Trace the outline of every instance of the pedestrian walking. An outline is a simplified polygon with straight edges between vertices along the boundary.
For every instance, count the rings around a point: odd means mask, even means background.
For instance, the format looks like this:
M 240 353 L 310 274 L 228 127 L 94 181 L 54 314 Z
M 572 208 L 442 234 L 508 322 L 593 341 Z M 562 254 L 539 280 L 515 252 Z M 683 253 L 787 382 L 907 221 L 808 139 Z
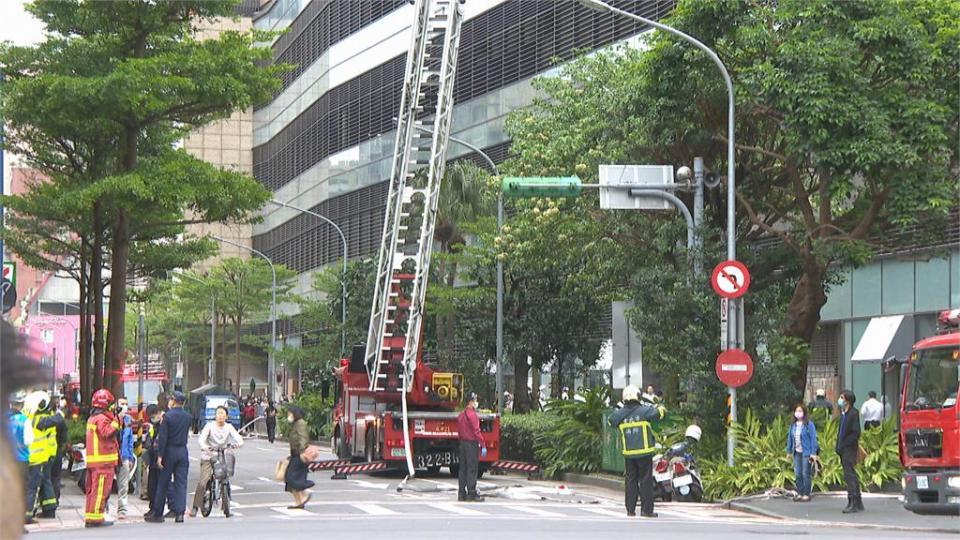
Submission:
M 118 464 L 116 477 L 118 494 L 117 501 L 117 519 L 126 520 L 129 484 L 135 459 L 134 452 L 134 441 L 132 423 L 132 417 L 128 414 L 129 406 L 127 398 L 121 396 L 117 401 L 117 413 L 120 426 L 119 437 L 119 449 L 120 459 Z
M 112 394 L 107 389 L 101 389 L 93 393 L 91 414 L 86 426 L 86 458 L 85 509 L 84 518 L 86 527 L 101 527 L 114 524 L 105 520 L 105 512 L 107 500 L 112 488 L 118 456 L 117 433 L 120 427 L 117 419 L 111 410 L 114 399 Z
M 154 506 L 159 478 L 159 468 L 157 462 L 158 453 L 157 438 L 159 427 L 163 414 L 158 406 L 152 404 L 147 407 L 146 412 L 149 419 L 146 430 L 143 446 L 142 463 L 147 475 L 141 486 L 141 500 L 149 500 L 149 508 L 145 516 L 162 515 L 162 508 L 157 511 Z
M 24 401 L 26 396 L 25 392 L 19 391 L 10 398 L 10 410 L 8 416 L 8 429 L 9 439 L 17 465 L 16 474 L 20 481 L 20 489 L 25 493 L 28 482 L 30 451 L 30 446 L 32 442 L 33 432 L 30 426 L 28 417 L 23 412 Z M 24 516 L 25 507 L 21 512 L 21 516 Z
M 640 389 L 634 385 L 628 385 L 622 392 L 623 406 L 614 413 L 610 422 L 619 429 L 625 461 L 625 505 L 628 516 L 634 516 L 639 494 L 642 517 L 655 518 L 653 490 L 652 459 L 656 449 L 652 423 L 664 419 L 666 412 L 665 406 L 640 402 Z
M 248 399 L 244 407 L 243 412 L 243 429 L 245 433 L 250 433 L 253 428 L 253 422 L 256 417 L 256 411 L 252 400 Z
M 815 400 L 808 405 L 808 414 L 813 415 L 814 411 L 818 409 L 827 411 L 826 412 L 827 417 L 832 416 L 833 412 L 833 406 L 826 398 L 826 394 L 824 389 L 816 389 L 815 394 Z
M 69 446 L 69 435 L 66 420 L 66 400 L 59 398 L 54 406 L 52 420 L 55 424 L 55 435 L 57 446 L 56 452 L 51 467 L 51 482 L 57 502 L 58 508 L 61 495 L 62 482 L 61 478 L 63 466 L 63 458 Z
M 843 390 L 837 402 L 838 408 L 841 412 L 840 426 L 836 446 L 836 452 L 840 457 L 843 470 L 843 475 L 848 495 L 848 506 L 842 510 L 843 514 L 864 511 L 859 483 L 855 468 L 858 460 L 859 441 L 861 432 L 859 413 L 855 406 L 856 397 L 851 390 Z
M 213 476 L 213 464 L 218 458 L 218 449 L 232 445 L 238 448 L 242 446 L 244 441 L 233 425 L 227 423 L 228 411 L 226 407 L 222 405 L 216 408 L 215 421 L 206 423 L 199 435 L 198 442 L 201 449 L 200 476 L 196 488 L 192 507 L 190 513 L 190 517 L 196 517 L 198 511 L 203 502 L 203 498 L 208 483 Z M 225 516 L 230 517 L 229 511 Z
M 277 417 L 277 410 L 273 401 L 269 401 L 264 413 L 268 442 L 273 444 L 275 440 Z
M 34 522 L 34 511 L 38 501 L 41 508 L 41 518 L 55 519 L 57 500 L 51 481 L 52 468 L 57 449 L 56 432 L 56 421 L 50 411 L 51 401 L 49 394 L 43 391 L 35 391 L 26 396 L 24 406 L 28 421 L 28 429 L 32 429 L 32 440 L 30 448 L 25 522 L 30 523 Z
M 881 424 L 884 416 L 884 407 L 877 399 L 877 395 L 875 391 L 868 391 L 868 398 L 861 406 L 860 411 L 865 429 L 879 428 Z
M 144 520 L 153 523 L 163 523 L 165 517 L 159 514 L 173 495 L 170 502 L 171 512 L 177 523 L 183 523 L 186 504 L 187 477 L 189 471 L 188 434 L 192 421 L 191 415 L 182 409 L 186 399 L 182 392 L 175 391 L 168 403 L 169 410 L 165 414 L 159 428 L 157 438 L 157 464 L 160 469 L 154 507 L 154 512 Z M 172 494 L 167 493 L 173 483 Z
M 287 421 L 291 424 L 289 436 L 290 452 L 289 463 L 285 475 L 285 490 L 292 494 L 295 504 L 288 508 L 293 509 L 303 509 L 313 496 L 306 491 L 313 487 L 316 483 L 307 479 L 308 469 L 300 455 L 309 447 L 309 429 L 304 418 L 304 412 L 299 406 L 291 405 L 288 409 Z
M 788 455 L 793 461 L 797 494 L 794 501 L 806 502 L 811 500 L 812 482 L 812 461 L 819 453 L 818 437 L 815 425 L 808 415 L 807 409 L 802 403 L 796 405 L 794 414 L 795 420 L 791 425 L 788 433 L 786 451 Z
M 459 459 L 458 484 L 458 501 L 475 502 L 483 502 L 484 498 L 477 492 L 477 480 L 480 455 L 486 456 L 487 451 L 480 427 L 479 417 L 476 411 L 478 400 L 476 393 L 472 392 L 468 395 L 465 408 L 458 417 Z

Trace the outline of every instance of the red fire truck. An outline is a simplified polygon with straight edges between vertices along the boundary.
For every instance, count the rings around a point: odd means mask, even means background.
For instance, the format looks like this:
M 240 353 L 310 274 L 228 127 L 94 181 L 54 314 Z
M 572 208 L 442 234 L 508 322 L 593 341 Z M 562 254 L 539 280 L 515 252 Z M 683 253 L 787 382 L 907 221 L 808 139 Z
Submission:
M 399 395 L 372 391 L 363 361 L 364 346 L 357 346 L 351 359 L 343 359 L 341 368 L 337 370 L 336 405 L 333 413 L 334 429 L 331 446 L 339 458 L 352 461 L 381 462 L 385 468 L 402 468 L 406 457 L 403 424 L 403 413 Z M 456 475 L 458 471 L 458 455 L 457 408 L 464 395 L 464 382 L 461 374 L 438 372 L 420 358 L 415 373 L 413 387 L 407 396 L 408 405 L 407 420 L 413 450 L 412 461 L 415 469 L 436 473 L 443 467 L 449 467 L 451 474 Z M 499 459 L 500 419 L 495 413 L 479 413 L 481 429 L 488 452 L 480 461 L 480 475 Z
M 125 364 L 121 378 L 123 389 L 123 396 L 127 398 L 130 406 L 131 414 L 139 412 L 139 405 L 158 404 L 158 397 L 167 390 L 169 381 L 166 370 L 160 361 L 152 361 L 147 363 L 143 379 L 143 393 L 140 395 L 139 378 L 139 367 L 137 363 Z
M 465 395 L 463 374 L 442 372 L 423 360 L 424 311 L 441 181 L 443 176 L 453 110 L 453 90 L 463 14 L 460 0 L 416 0 L 400 108 L 397 115 L 397 133 L 367 339 L 338 370 L 337 401 L 334 417 L 333 447 L 340 458 L 369 462 L 345 472 L 336 467 L 337 476 L 405 465 L 410 477 L 418 469 L 437 470 L 444 465 L 456 473 L 458 466 L 457 411 Z M 481 460 L 481 470 L 499 459 L 499 417 L 493 414 L 481 414 L 481 428 L 488 453 Z
M 909 359 L 895 362 L 902 365 L 904 380 L 901 397 L 899 442 L 900 460 L 905 470 L 902 479 L 905 508 L 917 513 L 960 513 L 960 410 L 958 389 L 960 380 L 960 309 L 942 312 L 938 318 L 941 334 L 920 341 L 914 345 Z

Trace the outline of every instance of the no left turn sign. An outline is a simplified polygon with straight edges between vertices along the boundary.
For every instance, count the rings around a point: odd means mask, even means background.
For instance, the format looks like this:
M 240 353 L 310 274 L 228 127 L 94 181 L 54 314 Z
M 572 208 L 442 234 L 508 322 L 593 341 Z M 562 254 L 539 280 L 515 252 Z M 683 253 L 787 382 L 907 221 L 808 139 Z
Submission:
M 750 283 L 750 275 L 745 265 L 738 261 L 724 261 L 717 265 L 713 272 L 711 282 L 713 287 L 717 294 L 724 298 L 733 299 L 738 298 L 744 295 L 749 287 Z

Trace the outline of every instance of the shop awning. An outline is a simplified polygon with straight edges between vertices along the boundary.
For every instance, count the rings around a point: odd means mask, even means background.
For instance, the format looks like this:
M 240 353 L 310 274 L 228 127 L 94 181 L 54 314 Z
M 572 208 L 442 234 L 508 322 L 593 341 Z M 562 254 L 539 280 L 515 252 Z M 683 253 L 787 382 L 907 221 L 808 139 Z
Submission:
M 851 358 L 851 362 L 878 362 L 895 355 L 899 358 L 905 357 L 910 352 L 914 339 L 913 321 L 911 316 L 897 315 L 898 316 L 875 317 L 871 319 L 858 344 Z

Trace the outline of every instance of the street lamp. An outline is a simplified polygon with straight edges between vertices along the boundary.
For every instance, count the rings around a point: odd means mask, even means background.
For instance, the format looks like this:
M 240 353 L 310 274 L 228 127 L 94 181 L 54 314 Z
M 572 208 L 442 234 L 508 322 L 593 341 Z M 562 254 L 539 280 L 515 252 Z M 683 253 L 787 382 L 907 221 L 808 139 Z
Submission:
M 270 203 L 304 213 L 320 219 L 331 225 L 336 230 L 340 237 L 343 245 L 343 266 L 341 310 L 341 347 L 340 352 L 342 358 L 345 353 L 346 349 L 347 303 L 347 274 L 348 244 L 342 229 L 334 222 L 328 218 L 317 213 L 275 199 L 271 199 Z
M 503 347 L 503 318 L 504 296 L 504 284 L 503 263 L 498 256 L 497 261 L 496 326 L 496 380 L 497 408 L 498 414 L 502 415 L 504 406 L 503 393 L 503 376 L 502 369 Z M 462 139 L 448 135 L 449 140 L 457 143 L 475 152 L 483 158 L 491 168 L 495 176 L 500 176 L 499 170 L 495 162 L 484 152 L 478 147 Z M 502 193 L 498 193 L 497 226 L 498 235 L 502 234 L 504 215 L 504 209 Z M 423 126 L 413 125 L 417 129 L 432 135 L 433 131 Z
M 276 274 L 275 267 L 271 259 L 261 252 L 253 248 L 228 240 L 216 236 L 210 235 L 211 239 L 224 243 L 246 250 L 265 259 L 271 268 L 272 276 L 271 301 L 271 346 L 268 350 L 268 400 L 274 400 L 275 375 L 274 352 L 276 346 Z M 239 388 L 239 379 L 236 386 Z
M 208 383 L 214 383 L 215 373 L 215 355 L 216 333 L 216 313 L 215 294 L 211 290 L 211 325 L 210 348 L 210 357 L 208 363 Z M 183 272 L 173 272 L 175 275 L 193 280 L 205 286 L 211 285 L 207 281 Z
M 736 259 L 735 210 L 735 97 L 731 78 L 725 66 L 716 53 L 697 39 L 674 28 L 612 6 L 599 0 L 578 0 L 586 7 L 599 11 L 606 11 L 630 18 L 672 34 L 692 44 L 707 54 L 721 72 L 725 83 L 728 95 L 728 145 L 727 160 L 728 170 L 727 215 L 727 260 L 732 261 Z M 736 348 L 738 344 L 740 299 L 729 301 L 727 349 Z M 731 387 L 727 389 L 731 399 L 730 415 L 733 422 L 737 421 L 736 396 L 736 389 Z M 732 430 L 728 430 L 728 465 L 733 466 L 734 439 Z

